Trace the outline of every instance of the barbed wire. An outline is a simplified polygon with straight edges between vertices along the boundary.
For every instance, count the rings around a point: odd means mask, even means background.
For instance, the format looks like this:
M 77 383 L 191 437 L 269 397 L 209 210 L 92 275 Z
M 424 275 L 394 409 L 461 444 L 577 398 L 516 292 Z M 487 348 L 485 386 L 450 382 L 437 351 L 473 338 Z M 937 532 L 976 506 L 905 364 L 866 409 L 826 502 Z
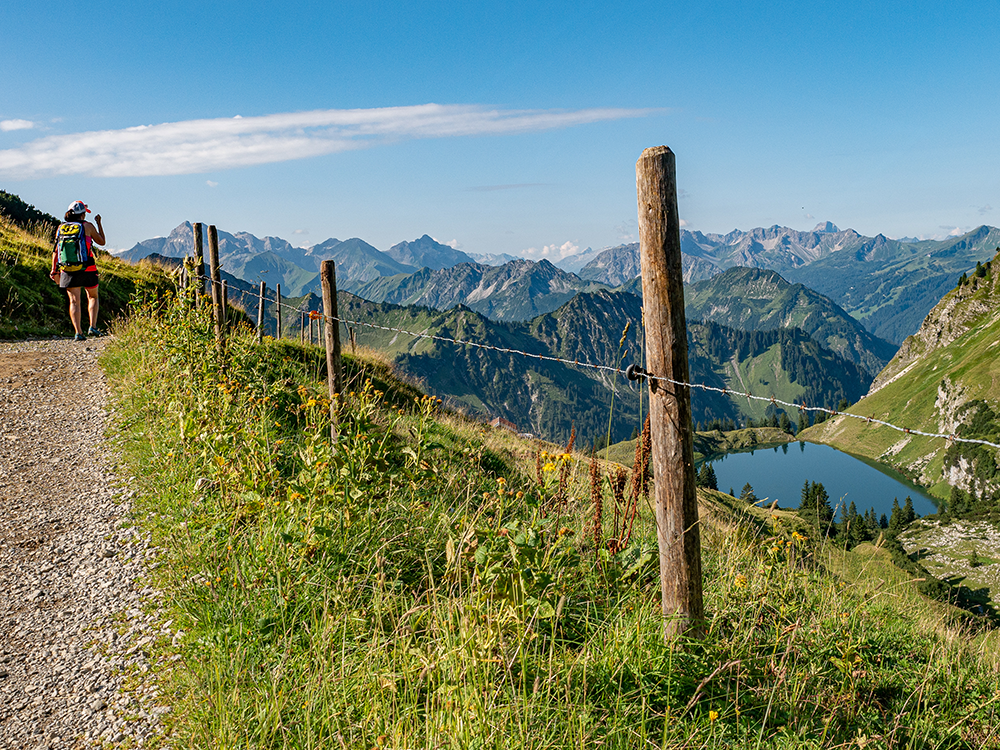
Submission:
M 643 379 L 740 398 L 765 402 L 807 412 L 821 412 L 831 416 L 840 416 L 864 421 L 869 424 L 884 426 L 907 435 L 914 435 L 962 443 L 982 445 L 1000 450 L 1000 444 L 985 440 L 961 437 L 954 433 L 933 433 L 899 426 L 881 419 L 832 409 L 785 401 L 772 396 L 760 396 L 727 388 L 721 388 L 699 383 L 689 383 L 653 374 L 636 367 L 623 368 L 529 352 L 508 347 L 502 347 L 484 343 L 433 334 L 411 331 L 401 328 L 329 316 L 324 313 L 271 300 L 272 304 L 318 319 L 345 325 L 366 327 L 410 336 L 415 338 L 426 339 L 513 355 L 517 355 L 532 359 L 597 370 L 623 376 L 632 381 Z M 213 283 L 212 278 L 194 275 L 194 277 Z

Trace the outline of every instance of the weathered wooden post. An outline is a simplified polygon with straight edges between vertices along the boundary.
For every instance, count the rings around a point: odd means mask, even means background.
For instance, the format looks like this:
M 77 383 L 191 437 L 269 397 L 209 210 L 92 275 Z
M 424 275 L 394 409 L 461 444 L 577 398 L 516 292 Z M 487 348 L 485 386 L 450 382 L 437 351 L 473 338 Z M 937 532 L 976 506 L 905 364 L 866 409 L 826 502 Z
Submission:
M 279 341 L 283 336 L 282 320 L 282 309 L 281 289 L 280 284 L 276 284 L 276 299 L 275 303 L 276 317 L 276 337 Z
M 217 231 L 215 225 L 209 225 L 208 232 L 209 240 L 210 281 L 212 294 L 213 314 L 216 342 L 220 356 L 224 353 L 225 337 L 225 316 L 221 272 L 219 261 L 219 255 Z
M 264 281 L 261 280 L 259 290 L 259 299 L 257 325 L 257 341 L 261 343 L 263 336 L 263 329 L 265 309 L 265 301 L 266 285 Z
M 202 304 L 202 298 L 205 288 L 205 268 L 203 242 L 203 226 L 200 222 L 196 222 L 193 226 L 195 269 L 197 275 L 197 279 L 194 286 L 195 292 L 195 303 L 197 308 L 200 308 Z
M 690 630 L 699 634 L 704 621 L 700 536 L 694 467 L 690 388 L 661 380 L 649 379 L 652 450 L 664 630 L 667 638 Z M 689 383 L 686 325 L 684 311 L 682 264 L 674 155 L 668 147 L 646 148 L 636 165 L 639 235 L 647 366 L 652 376 Z
M 222 320 L 224 328 L 228 331 L 228 282 L 224 279 L 222 282 Z
M 300 313 L 300 343 L 304 345 L 306 341 L 306 314 L 303 309 Z
M 337 294 L 335 264 L 334 260 L 324 260 L 321 264 L 321 280 L 324 310 L 325 328 L 325 344 L 328 375 L 328 390 L 330 402 L 331 430 L 331 439 L 336 441 L 338 423 L 337 402 L 342 389 L 340 328 L 337 301 Z
M 350 327 L 348 333 L 349 331 L 349 338 L 352 350 L 352 354 L 356 354 L 356 335 L 354 327 Z

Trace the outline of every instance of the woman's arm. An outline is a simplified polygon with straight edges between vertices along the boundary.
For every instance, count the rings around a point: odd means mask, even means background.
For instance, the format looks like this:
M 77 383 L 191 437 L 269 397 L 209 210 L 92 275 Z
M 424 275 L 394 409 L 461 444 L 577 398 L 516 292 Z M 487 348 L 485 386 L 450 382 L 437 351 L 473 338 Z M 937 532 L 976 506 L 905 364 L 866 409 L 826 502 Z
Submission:
M 94 218 L 97 226 L 89 222 L 85 222 L 86 235 L 92 238 L 95 244 L 102 246 L 106 244 L 106 240 L 102 224 L 102 219 L 100 214 L 96 214 Z

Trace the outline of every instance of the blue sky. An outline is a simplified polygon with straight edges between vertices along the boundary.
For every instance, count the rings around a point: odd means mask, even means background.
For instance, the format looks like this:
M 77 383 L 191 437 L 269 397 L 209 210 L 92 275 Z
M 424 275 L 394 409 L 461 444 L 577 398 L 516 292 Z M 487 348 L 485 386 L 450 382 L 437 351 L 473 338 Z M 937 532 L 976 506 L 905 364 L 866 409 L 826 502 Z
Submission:
M 0 187 L 55 215 L 79 197 L 104 216 L 110 247 L 125 248 L 189 220 L 286 239 L 299 245 L 358 236 L 381 248 L 426 234 L 470 252 L 554 257 L 633 240 L 636 230 L 634 164 L 645 147 L 666 144 L 676 152 L 682 218 L 692 230 L 718 232 L 779 224 L 806 230 L 825 220 L 869 234 L 940 236 L 1000 221 L 1000 53 L 1000 6 L 991 2 L 770 3 L 728 2 L 419 2 L 91 2 L 81 6 L 37 0 L 6 0 L 0 7 Z

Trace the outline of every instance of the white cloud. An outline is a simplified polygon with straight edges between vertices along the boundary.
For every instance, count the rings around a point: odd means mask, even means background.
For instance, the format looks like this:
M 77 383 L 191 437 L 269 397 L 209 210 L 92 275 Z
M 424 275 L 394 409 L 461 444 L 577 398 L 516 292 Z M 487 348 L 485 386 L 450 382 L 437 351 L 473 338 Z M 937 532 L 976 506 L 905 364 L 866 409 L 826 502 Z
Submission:
M 297 229 L 293 231 L 293 235 L 305 235 L 309 233 L 308 230 L 302 229 Z
M 615 232 L 620 243 L 630 243 L 635 241 L 634 222 L 631 220 L 627 219 L 614 227 Z
M 977 211 L 980 215 L 985 215 L 993 210 L 991 205 L 987 204 L 978 208 Z
M 681 228 L 685 228 L 690 225 L 689 224 L 686 220 L 680 218 L 679 223 L 679 224 Z
M 32 129 L 34 128 L 34 123 L 30 121 L 21 119 L 13 119 L 9 120 L 0 120 L 0 131 L 8 132 L 9 131 Z
M 455 250 L 461 250 L 463 246 L 457 239 L 453 239 L 449 241 L 442 244 L 448 246 Z
M 567 241 L 560 245 L 544 245 L 540 250 L 533 247 L 522 251 L 521 255 L 526 258 L 537 260 L 543 259 L 554 260 L 560 260 L 564 258 L 579 253 L 579 245 L 571 241 Z
M 250 117 L 219 118 L 137 126 L 120 130 L 98 131 L 43 137 L 13 149 L 0 150 L 0 176 L 20 179 L 69 174 L 114 177 L 192 174 L 306 158 L 383 145 L 409 139 L 516 134 L 564 128 L 588 123 L 645 116 L 656 110 L 600 108 L 577 110 L 496 110 L 479 106 L 426 104 L 414 106 L 348 110 L 321 110 Z
M 206 180 L 206 185 L 212 188 L 213 188 L 217 187 L 219 183 L 215 181 L 210 180 Z

